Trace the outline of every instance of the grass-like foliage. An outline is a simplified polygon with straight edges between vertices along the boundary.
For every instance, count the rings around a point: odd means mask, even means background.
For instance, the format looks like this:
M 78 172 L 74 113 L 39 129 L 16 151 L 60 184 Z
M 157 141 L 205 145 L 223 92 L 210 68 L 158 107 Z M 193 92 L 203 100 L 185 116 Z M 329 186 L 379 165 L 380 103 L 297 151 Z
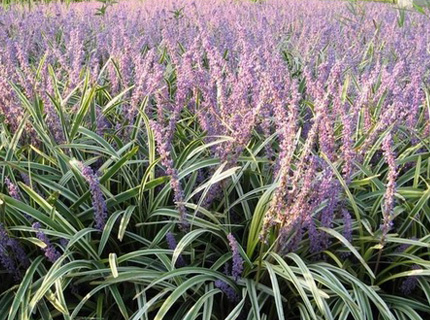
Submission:
M 427 319 L 430 314 L 430 206 L 430 171 L 429 10 L 403 11 L 384 4 L 325 1 L 172 1 L 150 0 L 113 3 L 100 15 L 100 2 L 60 5 L 11 6 L 0 11 L 0 319 L 313 319 Z

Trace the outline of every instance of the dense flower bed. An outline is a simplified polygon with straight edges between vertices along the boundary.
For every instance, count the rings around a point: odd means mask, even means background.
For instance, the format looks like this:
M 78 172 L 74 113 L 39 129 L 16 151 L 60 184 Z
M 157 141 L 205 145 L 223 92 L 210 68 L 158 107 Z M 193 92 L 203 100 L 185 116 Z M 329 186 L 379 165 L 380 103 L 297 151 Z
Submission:
M 0 8 L 0 78 L 1 146 L 0 271 L 6 280 L 1 282 L 0 319 L 14 319 L 18 314 L 35 319 L 89 317 L 109 319 L 235 319 L 292 318 L 315 319 L 420 318 L 430 314 L 428 252 L 430 155 L 429 86 L 430 45 L 429 10 L 405 11 L 384 4 L 277 0 L 258 3 L 239 1 L 122 1 L 100 12 L 100 3 Z

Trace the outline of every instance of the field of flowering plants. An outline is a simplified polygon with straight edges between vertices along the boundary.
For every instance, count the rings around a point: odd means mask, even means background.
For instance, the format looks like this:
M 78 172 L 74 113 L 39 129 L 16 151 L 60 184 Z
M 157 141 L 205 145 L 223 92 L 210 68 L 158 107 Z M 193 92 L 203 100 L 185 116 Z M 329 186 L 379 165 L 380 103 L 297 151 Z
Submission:
M 33 319 L 233 320 L 308 319 L 430 319 L 430 9 L 403 10 L 382 3 L 274 0 L 259 2 L 237 1 L 148 0 L 119 2 L 100 9 L 100 2 L 23 6 L 16 4 L 0 10 L 0 320 Z

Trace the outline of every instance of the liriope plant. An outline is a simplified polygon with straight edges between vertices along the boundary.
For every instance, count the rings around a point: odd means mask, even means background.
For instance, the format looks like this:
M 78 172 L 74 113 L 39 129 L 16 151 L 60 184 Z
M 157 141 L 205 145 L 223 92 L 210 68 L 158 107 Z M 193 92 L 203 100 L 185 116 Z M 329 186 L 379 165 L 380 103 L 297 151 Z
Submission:
M 150 178 L 151 172 L 160 160 L 148 163 L 149 154 L 156 154 L 153 134 L 148 121 L 143 129 L 152 143 L 141 145 L 137 140 L 115 150 L 100 152 L 102 145 L 111 150 L 107 141 L 81 126 L 77 129 L 79 144 L 43 145 L 45 150 L 22 150 L 19 154 L 34 153 L 35 160 L 9 160 L 4 168 L 28 175 L 29 186 L 25 182 L 5 180 L 11 185 L 18 186 L 21 194 L 10 192 L 3 199 L 7 221 L 18 219 L 11 232 L 25 234 L 23 245 L 47 253 L 48 241 L 43 242 L 37 234 L 41 232 L 55 239 L 63 256 L 47 269 L 39 258 L 30 266 L 13 299 L 7 294 L 2 298 L 11 302 L 11 319 L 20 311 L 30 318 L 32 309 L 44 309 L 47 303 L 59 312 L 73 317 L 80 314 L 103 315 L 105 302 L 112 298 L 124 318 L 130 317 L 133 309 L 138 309 L 135 315 L 163 318 L 176 309 L 175 305 L 191 290 L 194 302 L 175 316 L 199 316 L 201 309 L 213 316 L 215 296 L 223 297 L 219 302 L 237 299 L 238 306 L 220 317 L 251 312 L 256 317 L 265 314 L 282 318 L 287 310 L 295 309 L 303 317 L 338 317 L 349 314 L 356 318 L 364 317 L 358 310 L 377 312 L 387 318 L 406 313 L 411 309 L 428 312 L 424 302 L 405 305 L 407 298 L 395 296 L 396 287 L 408 286 L 403 276 L 426 274 L 426 231 L 410 230 L 415 214 L 425 208 L 430 193 L 422 185 L 426 179 L 428 150 L 423 150 L 411 159 L 411 149 L 406 142 L 391 146 L 398 155 L 398 167 L 417 158 L 420 164 L 417 168 L 409 168 L 398 185 L 397 194 L 402 199 L 406 195 L 410 204 L 397 208 L 396 223 L 405 220 L 398 230 L 407 229 L 406 234 L 389 235 L 382 241 L 378 229 L 381 219 L 380 213 L 386 187 L 384 176 L 388 178 L 387 165 L 382 157 L 375 173 L 362 165 L 345 192 L 346 207 L 359 211 L 360 218 L 351 223 L 352 238 L 346 239 L 342 234 L 345 224 L 341 221 L 334 221 L 338 227 L 319 229 L 333 237 L 331 251 L 324 251 L 327 257 L 322 261 L 309 251 L 310 243 L 304 239 L 293 252 L 281 255 L 275 249 L 276 241 L 270 246 L 261 241 L 261 224 L 277 186 L 257 172 L 268 161 L 258 158 L 258 154 L 274 137 L 251 146 L 239 161 L 240 165 L 225 171 L 220 159 L 209 159 L 203 154 L 211 147 L 199 137 L 178 143 L 181 151 L 174 162 L 186 159 L 178 172 L 180 180 L 189 179 L 185 202 L 196 193 L 208 190 L 211 184 L 231 178 L 232 185 L 221 198 L 230 213 L 209 210 L 188 202 L 184 203 L 191 230 L 175 245 L 168 242 L 168 235 L 178 231 L 179 212 L 172 207 L 168 209 L 171 186 L 166 177 Z M 99 156 L 106 159 L 99 170 L 98 184 L 110 215 L 102 232 L 85 226 L 92 222 L 96 205 L 91 183 L 86 180 L 84 169 L 96 162 Z M 208 182 L 196 189 L 197 169 L 218 167 Z M 230 262 L 230 269 L 236 260 L 244 269 L 234 283 L 224 272 L 224 266 Z M 235 210 L 249 210 L 249 218 L 239 223 L 233 222 Z M 75 302 L 67 305 L 68 297 L 60 296 L 76 285 Z M 236 234 L 238 249 L 232 250 L 227 240 L 230 233 Z M 376 288 L 390 284 L 394 292 L 381 295 Z M 338 165 L 325 158 L 344 186 Z M 99 310 L 90 302 L 105 291 L 105 301 L 98 300 Z M 94 286 L 85 296 L 79 296 L 79 287 Z M 39 229 L 32 227 L 30 221 L 40 221 L 47 227 Z M 130 296 L 119 294 L 130 285 L 134 287 Z M 240 180 L 249 180 L 247 189 L 237 186 Z M 131 307 L 126 301 L 141 301 L 141 307 Z M 150 203 L 150 193 L 164 184 L 164 188 L 154 194 Z M 48 179 L 32 172 L 50 172 Z M 32 283 L 37 273 L 45 275 L 38 282 Z M 150 308 L 144 297 L 149 295 L 154 306 Z M 227 137 L 221 137 L 211 144 L 226 142 Z M 39 163 L 38 156 L 49 162 L 49 166 Z M 426 283 L 415 278 L 416 283 L 426 288 Z M 88 158 L 85 165 L 77 159 Z M 396 301 L 403 302 L 393 311 Z M 161 294 L 151 296 L 151 289 Z M 366 208 L 370 208 L 368 216 L 363 213 Z M 40 127 L 47 126 L 41 118 Z M 41 128 L 40 135 L 46 134 Z M 411 148 L 419 150 L 419 145 Z
M 20 55 L 16 61 L 1 52 L 0 78 L 2 121 L 0 157 L 1 199 L 0 253 L 2 269 L 0 319 L 75 319 L 81 317 L 113 319 L 425 319 L 428 312 L 428 265 L 429 135 L 429 93 L 425 83 L 428 66 L 421 37 L 413 37 L 421 60 L 408 61 L 409 50 L 397 51 L 392 35 L 397 31 L 402 40 L 409 39 L 410 31 L 385 28 L 382 19 L 395 21 L 397 14 L 375 5 L 343 8 L 328 21 L 338 21 L 337 30 L 326 29 L 310 40 L 305 37 L 318 31 L 307 26 L 298 34 L 307 5 L 293 6 L 294 25 L 280 23 L 293 17 L 280 9 L 284 2 L 245 4 L 243 8 L 233 3 L 216 13 L 210 5 L 187 3 L 183 9 L 164 3 L 146 7 L 163 28 L 134 45 L 131 40 L 152 25 L 136 16 L 117 21 L 123 12 L 113 5 L 103 17 L 94 17 L 97 25 L 83 24 L 46 34 L 37 45 L 30 41 L 15 46 L 23 53 L 26 49 L 35 56 L 27 60 Z M 246 30 L 229 20 L 221 40 L 213 31 L 215 22 L 228 17 L 230 9 L 242 16 L 250 15 L 256 22 L 256 30 Z M 71 7 L 79 18 L 93 16 L 92 5 Z M 411 14 L 409 28 L 423 31 L 424 16 Z M 1 41 L 18 37 L 20 25 L 10 24 L 9 35 L 2 35 Z M 353 16 L 350 11 L 368 9 L 373 21 L 370 28 L 365 16 Z M 315 17 L 327 12 L 329 4 L 317 3 Z M 122 32 L 111 39 L 104 28 Z M 59 17 L 69 14 L 53 6 L 41 10 L 59 10 Z M 358 41 L 346 37 L 352 32 L 359 32 Z M 137 23 L 128 32 L 124 20 Z M 32 24 L 46 13 L 24 21 Z M 207 19 L 207 25 L 194 14 L 199 12 Z M 94 31 L 106 36 L 94 41 Z M 3 21 L 15 22 L 12 16 L 2 16 Z M 268 21 L 267 13 L 274 14 L 274 21 Z M 132 9 L 143 4 L 131 3 Z

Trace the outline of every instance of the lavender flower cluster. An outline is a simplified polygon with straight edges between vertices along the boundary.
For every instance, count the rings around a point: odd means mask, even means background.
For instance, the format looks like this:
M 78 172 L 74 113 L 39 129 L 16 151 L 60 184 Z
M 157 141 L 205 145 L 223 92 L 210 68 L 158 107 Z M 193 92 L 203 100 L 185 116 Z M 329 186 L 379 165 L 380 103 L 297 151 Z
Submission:
M 88 166 L 84 165 L 83 163 L 79 163 L 79 166 L 82 172 L 82 175 L 88 183 L 90 190 L 94 212 L 94 216 L 95 228 L 100 229 L 98 230 L 103 230 L 106 223 L 107 217 L 107 207 L 106 203 L 105 198 L 101 189 L 98 175 Z
M 197 131 L 202 133 L 206 142 L 212 142 L 221 136 L 231 138 L 210 147 L 208 157 L 219 158 L 227 169 L 236 165 L 246 149 L 257 137 L 262 141 L 274 135 L 259 155 L 269 161 L 270 174 L 278 185 L 264 219 L 261 237 L 264 242 L 271 230 L 280 229 L 280 251 L 294 251 L 307 231 L 311 242 L 311 251 L 318 254 L 330 245 L 330 238 L 317 227 L 331 228 L 336 218 L 344 219 L 344 236 L 351 240 L 351 217 L 342 204 L 342 188 L 334 171 L 326 162 L 339 163 L 343 180 L 349 185 L 357 170 L 354 163 L 362 161 L 388 127 L 392 133 L 384 142 L 383 148 L 389 169 L 382 229 L 384 236 L 392 226 L 396 172 L 391 144 L 400 126 L 405 126 L 416 139 L 412 143 L 427 139 L 430 133 L 429 114 L 424 105 L 423 83 L 429 80 L 430 55 L 428 41 L 430 33 L 426 16 L 411 12 L 406 19 L 407 28 L 397 27 L 397 11 L 382 4 L 365 4 L 366 15 L 359 19 L 343 2 L 269 0 L 261 4 L 233 1 L 149 0 L 144 2 L 129 1 L 110 7 L 105 16 L 94 16 L 98 4 L 90 2 L 65 6 L 54 4 L 34 7 L 31 11 L 16 7 L 0 12 L 0 112 L 4 118 L 3 127 L 14 134 L 25 117 L 25 110 L 10 83 L 16 83 L 30 101 L 38 101 L 42 106 L 46 128 L 55 143 L 68 143 L 60 118 L 66 123 L 77 109 L 75 105 L 65 103 L 61 117 L 50 98 L 59 93 L 65 97 L 78 88 L 85 72 L 89 73 L 91 83 L 106 87 L 111 95 L 124 94 L 124 102 L 117 106 L 115 117 L 104 113 L 100 106 L 96 106 L 96 133 L 103 136 L 113 130 L 124 140 L 130 139 L 130 129 L 140 126 L 139 113 L 144 113 L 151 121 L 161 165 L 168 176 L 183 230 L 187 229 L 185 195 L 174 160 L 176 129 L 186 113 L 195 117 Z M 84 166 L 80 169 L 90 187 L 97 228 L 102 229 L 108 215 L 98 177 L 91 168 Z M 212 186 L 202 203 L 209 209 L 228 182 L 224 181 Z M 42 143 L 28 119 L 21 139 L 34 144 Z M 63 84 L 60 89 L 54 87 L 51 65 L 55 78 Z M 252 28 L 247 28 L 237 21 L 252 21 Z M 10 184 L 10 195 L 20 196 Z M 86 125 L 94 129 L 89 116 Z M 180 7 L 182 15 L 174 14 Z M 239 271 L 238 260 L 233 262 Z
M 9 273 L 13 276 L 15 280 L 19 280 L 21 278 L 22 274 L 20 270 L 22 268 L 28 268 L 29 264 L 30 264 L 27 256 L 25 251 L 20 245 L 16 239 L 10 237 L 3 225 L 0 222 L 0 265 Z
M 231 272 L 229 267 L 230 263 L 226 263 L 224 267 L 225 267 L 224 274 L 232 276 L 234 281 L 237 282 L 241 278 L 243 271 L 243 265 L 244 261 L 240 254 L 239 249 L 239 245 L 236 239 L 232 233 L 228 233 L 227 237 L 232 254 L 232 263 Z M 239 296 L 233 288 L 224 281 L 219 279 L 214 282 L 216 287 L 220 289 L 226 296 L 228 300 L 232 302 L 236 302 L 239 300 Z
M 43 249 L 44 252 L 46 257 L 50 262 L 54 263 L 61 255 L 44 232 L 40 230 L 41 226 L 42 225 L 38 222 L 32 224 L 32 226 L 36 233 L 37 238 L 45 244 L 45 246 Z
M 397 168 L 395 161 L 395 156 L 393 150 L 392 141 L 392 137 L 390 133 L 384 138 L 383 145 L 383 149 L 385 158 L 388 165 L 387 185 L 384 197 L 383 216 L 383 222 L 381 226 L 382 234 L 382 243 L 385 242 L 388 232 L 392 229 L 393 225 L 393 219 L 394 199 L 396 184 L 396 180 L 398 175 Z
M 168 246 L 170 250 L 175 250 L 177 246 L 177 243 L 174 235 L 170 232 L 169 231 L 166 235 L 166 239 Z M 186 263 L 182 255 L 180 254 L 178 257 L 175 265 L 178 267 L 182 267 L 186 266 Z

